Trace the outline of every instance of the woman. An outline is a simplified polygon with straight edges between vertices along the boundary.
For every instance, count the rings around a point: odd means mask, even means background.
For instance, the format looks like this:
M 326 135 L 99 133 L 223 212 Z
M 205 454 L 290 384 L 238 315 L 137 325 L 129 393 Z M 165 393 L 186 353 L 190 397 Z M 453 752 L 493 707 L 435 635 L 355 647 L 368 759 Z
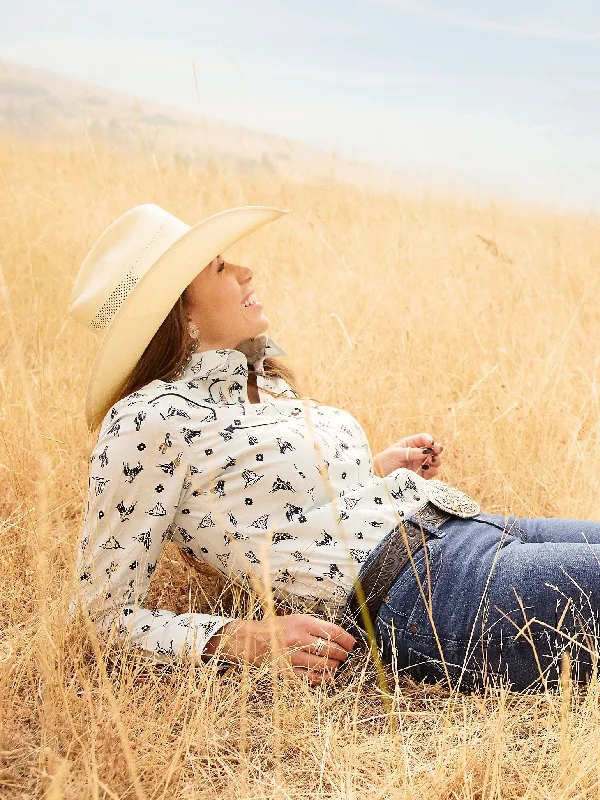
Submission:
M 500 678 L 518 690 L 554 685 L 565 662 L 576 680 L 587 680 L 595 665 L 599 581 L 600 525 L 585 521 L 507 518 L 481 513 L 476 501 L 436 480 L 443 447 L 426 432 L 409 437 L 373 457 L 361 426 L 349 413 L 298 397 L 291 372 L 273 357 L 284 353 L 265 335 L 269 322 L 254 292 L 251 269 L 226 262 L 220 254 L 237 241 L 285 212 L 270 208 L 248 207 L 221 212 L 190 228 L 160 208 L 148 204 L 128 211 L 104 232 L 83 263 L 73 289 L 71 314 L 102 336 L 87 392 L 86 413 L 90 427 L 102 426 L 91 457 L 89 495 L 78 560 L 78 591 L 104 634 L 114 629 L 162 663 L 183 656 L 259 662 L 268 657 L 275 639 L 294 671 L 312 682 L 331 681 L 364 629 L 374 634 L 386 661 L 417 678 L 473 689 Z M 259 621 L 143 608 L 144 599 L 163 544 L 169 538 L 191 558 L 206 562 L 237 581 L 269 594 L 292 613 Z

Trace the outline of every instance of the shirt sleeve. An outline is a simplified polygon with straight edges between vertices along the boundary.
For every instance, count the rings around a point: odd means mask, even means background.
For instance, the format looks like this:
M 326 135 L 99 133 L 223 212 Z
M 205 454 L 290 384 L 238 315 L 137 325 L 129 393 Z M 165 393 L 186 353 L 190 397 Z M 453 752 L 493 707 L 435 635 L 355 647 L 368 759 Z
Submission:
M 78 552 L 76 601 L 80 597 L 102 633 L 107 635 L 116 628 L 119 634 L 144 651 L 157 663 L 168 663 L 178 656 L 201 655 L 209 639 L 232 618 L 195 613 L 175 614 L 166 610 L 144 608 L 144 604 L 151 578 L 164 544 L 170 537 L 175 513 L 191 484 L 189 465 L 185 451 L 158 412 L 146 405 L 143 410 L 135 404 L 124 408 L 115 407 L 104 424 L 90 459 L 89 490 L 85 518 Z

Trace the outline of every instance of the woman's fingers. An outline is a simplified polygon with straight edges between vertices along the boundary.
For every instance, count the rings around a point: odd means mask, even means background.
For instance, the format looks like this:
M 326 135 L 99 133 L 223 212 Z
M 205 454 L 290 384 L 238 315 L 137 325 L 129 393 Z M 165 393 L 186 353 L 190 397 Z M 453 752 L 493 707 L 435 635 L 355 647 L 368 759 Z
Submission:
M 322 672 L 328 670 L 333 671 L 340 666 L 341 661 L 336 659 L 317 656 L 303 650 L 297 650 L 290 653 L 289 659 L 291 664 L 296 667 L 304 667 L 304 668 Z
M 331 639 L 322 636 L 313 639 L 313 641 L 301 648 L 305 651 L 321 657 L 334 659 L 339 662 L 347 660 L 349 651 L 339 645 Z
M 443 450 L 443 446 L 439 443 L 435 443 L 431 446 L 423 447 L 416 447 L 412 446 L 408 447 L 402 447 L 396 445 L 401 451 L 403 448 L 407 458 L 411 460 L 424 459 L 430 459 L 434 457 L 437 459 L 441 458 L 441 454 Z
M 403 442 L 429 436 L 429 434 L 420 434 L 414 437 L 410 437 L 395 445 L 395 451 L 399 460 L 405 462 L 406 467 L 420 474 L 426 478 L 433 478 L 441 465 L 443 446 L 434 442 L 431 446 L 421 447 L 404 445 Z
M 398 445 L 417 449 L 430 448 L 434 446 L 435 440 L 431 434 L 427 433 L 419 433 L 406 437 L 396 444 Z
M 309 617 L 309 631 L 314 637 L 325 639 L 327 645 L 332 649 L 332 653 L 340 650 L 345 653 L 344 658 L 351 652 L 355 645 L 357 640 L 340 626 L 334 623 L 314 617 Z
M 416 471 L 424 465 L 431 466 L 430 460 L 434 453 L 432 448 L 399 447 L 395 445 L 392 449 L 394 460 L 398 465 Z M 436 456 L 436 462 L 439 462 L 440 456 Z

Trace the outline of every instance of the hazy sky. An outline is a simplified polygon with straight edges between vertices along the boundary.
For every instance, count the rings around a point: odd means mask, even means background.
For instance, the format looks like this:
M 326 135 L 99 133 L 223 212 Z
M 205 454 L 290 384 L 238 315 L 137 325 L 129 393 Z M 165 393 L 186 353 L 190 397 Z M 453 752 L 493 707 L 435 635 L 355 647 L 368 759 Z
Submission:
M 565 206 L 600 209 L 600 0 L 269 0 L 52 0 L 0 0 L 0 59 L 48 69 L 89 82 L 311 143 L 347 156 L 404 169 L 423 176 L 463 182 L 480 188 Z M 198 77 L 198 91 L 194 82 L 193 63 Z

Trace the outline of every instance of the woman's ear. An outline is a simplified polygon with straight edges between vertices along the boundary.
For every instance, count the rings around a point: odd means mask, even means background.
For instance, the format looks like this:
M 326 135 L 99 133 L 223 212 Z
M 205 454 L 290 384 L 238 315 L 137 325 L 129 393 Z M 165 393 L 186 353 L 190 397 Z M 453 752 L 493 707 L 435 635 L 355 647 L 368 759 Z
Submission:
M 188 291 L 186 289 L 181 296 L 183 311 L 186 316 L 188 325 L 195 324 L 195 322 L 192 314 L 192 310 L 190 306 L 189 297 L 186 292 Z

